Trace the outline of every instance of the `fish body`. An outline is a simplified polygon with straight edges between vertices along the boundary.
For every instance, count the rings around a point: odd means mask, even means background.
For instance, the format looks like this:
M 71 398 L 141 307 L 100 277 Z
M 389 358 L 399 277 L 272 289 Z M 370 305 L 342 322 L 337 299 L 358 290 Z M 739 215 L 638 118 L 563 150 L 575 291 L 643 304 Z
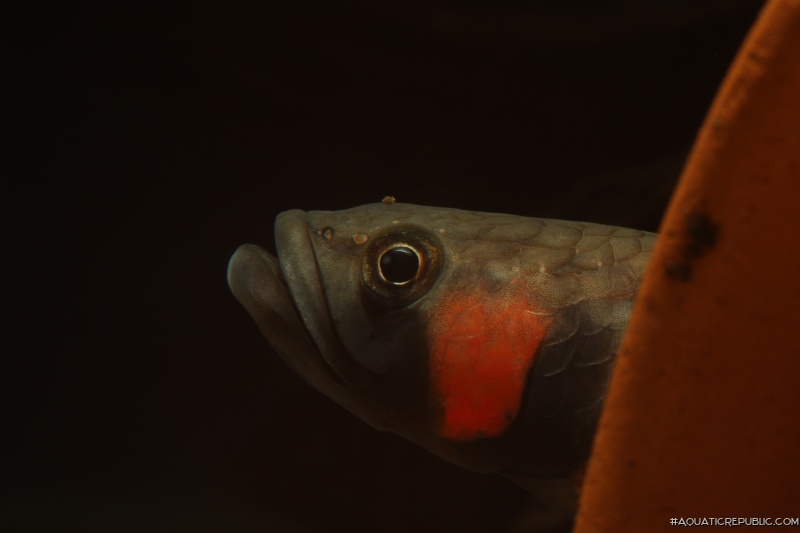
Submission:
M 278 215 L 275 230 L 278 259 L 253 244 L 241 246 L 229 261 L 228 283 L 276 351 L 308 383 L 379 430 L 396 432 L 443 458 L 475 471 L 501 473 L 548 500 L 574 505 L 616 355 L 656 237 L 650 233 L 595 224 L 417 206 L 389 201 L 336 212 L 292 210 Z

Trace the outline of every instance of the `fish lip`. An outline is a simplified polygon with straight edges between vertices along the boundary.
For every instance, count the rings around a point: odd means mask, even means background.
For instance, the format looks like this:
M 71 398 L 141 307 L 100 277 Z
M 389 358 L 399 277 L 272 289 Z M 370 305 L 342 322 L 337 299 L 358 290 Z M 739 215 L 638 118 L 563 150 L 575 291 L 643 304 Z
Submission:
M 322 361 L 334 377 L 343 384 L 355 388 L 362 388 L 372 383 L 375 376 L 351 357 L 344 347 L 335 328 L 321 274 L 311 232 L 306 220 L 306 213 L 301 210 L 291 210 L 279 214 L 275 223 L 275 238 L 280 268 L 294 307 L 315 347 Z
M 239 247 L 230 259 L 227 272 L 228 284 L 235 296 L 255 320 L 259 328 L 276 351 L 297 373 L 314 382 L 319 381 L 315 367 L 325 367 L 325 376 L 330 373 L 326 366 L 317 363 L 316 350 L 289 295 L 289 289 L 278 264 L 278 260 L 256 245 L 246 244 Z M 298 358 L 298 353 L 313 354 Z

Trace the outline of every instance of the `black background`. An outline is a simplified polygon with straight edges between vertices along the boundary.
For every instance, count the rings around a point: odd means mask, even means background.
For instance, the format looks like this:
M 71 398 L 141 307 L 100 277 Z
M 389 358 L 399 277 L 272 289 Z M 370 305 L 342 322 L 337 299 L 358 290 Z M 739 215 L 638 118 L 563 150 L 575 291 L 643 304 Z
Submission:
M 4 493 L 0 529 L 14 531 L 503 531 L 521 510 L 527 495 L 503 479 L 461 471 L 394 436 L 376 432 L 300 382 L 268 347 L 225 283 L 226 260 L 240 243 L 253 242 L 273 250 L 271 231 L 275 214 L 287 209 L 341 209 L 394 195 L 403 202 L 604 222 L 655 230 L 677 173 L 726 69 L 760 6 L 758 1 L 704 2 L 494 2 L 300 2 L 195 4 L 35 3 L 6 14 L 11 40 L 3 60 L 4 189 L 7 247 L 5 345 Z

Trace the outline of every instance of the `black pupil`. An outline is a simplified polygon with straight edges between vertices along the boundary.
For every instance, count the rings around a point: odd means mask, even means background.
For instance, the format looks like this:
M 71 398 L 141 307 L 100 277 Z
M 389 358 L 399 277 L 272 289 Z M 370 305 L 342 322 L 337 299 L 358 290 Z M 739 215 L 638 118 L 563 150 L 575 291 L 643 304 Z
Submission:
M 380 259 L 380 268 L 383 278 L 392 283 L 405 283 L 415 278 L 419 269 L 419 259 L 416 253 L 411 249 L 407 247 L 396 247 L 389 250 L 382 255 Z

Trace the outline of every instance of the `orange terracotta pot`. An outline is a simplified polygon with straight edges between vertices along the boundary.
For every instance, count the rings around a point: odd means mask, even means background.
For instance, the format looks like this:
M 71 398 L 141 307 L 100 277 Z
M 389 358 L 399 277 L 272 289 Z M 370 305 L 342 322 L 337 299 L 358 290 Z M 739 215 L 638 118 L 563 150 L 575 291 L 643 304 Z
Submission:
M 736 58 L 705 121 L 661 227 L 661 237 L 645 279 L 615 371 L 586 478 L 576 529 L 577 533 L 674 530 L 669 519 L 800 518 L 800 0 L 771 0 L 765 7 Z

